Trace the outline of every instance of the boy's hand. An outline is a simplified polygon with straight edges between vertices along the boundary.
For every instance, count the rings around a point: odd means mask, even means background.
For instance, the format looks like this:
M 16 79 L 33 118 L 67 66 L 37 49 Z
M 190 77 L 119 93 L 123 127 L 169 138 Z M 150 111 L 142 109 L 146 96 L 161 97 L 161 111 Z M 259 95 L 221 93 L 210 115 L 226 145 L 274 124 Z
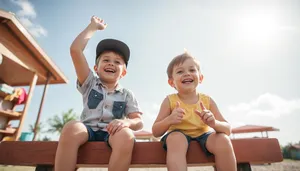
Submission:
M 108 24 L 104 23 L 104 20 L 99 18 L 96 16 L 92 16 L 91 21 L 91 25 L 98 30 L 103 30 L 108 26 L 106 25 Z
M 107 125 L 107 130 L 110 135 L 113 135 L 122 129 L 126 127 L 129 127 L 129 123 L 125 120 L 122 120 L 116 119 L 112 121 Z
M 197 110 L 195 110 L 196 114 L 198 114 L 204 123 L 211 127 L 212 128 L 216 127 L 215 126 L 216 120 L 213 113 L 209 110 L 206 109 L 202 102 L 200 102 L 200 106 L 202 110 L 202 112 L 201 112 Z
M 172 111 L 171 115 L 168 116 L 168 119 L 171 125 L 176 124 L 182 123 L 181 122 L 185 113 L 185 110 L 181 108 L 180 107 L 180 102 L 177 101 L 176 104 L 176 108 Z

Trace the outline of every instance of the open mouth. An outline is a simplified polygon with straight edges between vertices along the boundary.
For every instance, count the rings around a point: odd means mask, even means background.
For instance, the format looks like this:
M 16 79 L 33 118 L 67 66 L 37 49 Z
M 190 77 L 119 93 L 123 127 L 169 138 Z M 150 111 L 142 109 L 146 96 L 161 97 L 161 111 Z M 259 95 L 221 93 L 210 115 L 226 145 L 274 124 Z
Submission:
M 117 72 L 113 69 L 111 68 L 107 68 L 103 70 L 106 72 L 109 73 L 113 73 Z
M 191 79 L 185 79 L 181 82 L 184 84 L 188 84 L 193 82 L 195 80 Z

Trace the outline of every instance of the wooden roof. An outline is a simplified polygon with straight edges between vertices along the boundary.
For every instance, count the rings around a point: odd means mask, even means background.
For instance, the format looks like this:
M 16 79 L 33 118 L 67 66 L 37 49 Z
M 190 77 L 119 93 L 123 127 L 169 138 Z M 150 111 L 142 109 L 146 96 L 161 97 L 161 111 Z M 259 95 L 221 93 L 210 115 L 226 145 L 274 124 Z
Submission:
M 38 75 L 37 85 L 45 84 L 48 77 L 50 77 L 49 84 L 54 84 L 67 83 L 67 79 L 65 76 L 48 56 L 37 43 L 34 39 L 14 15 L 15 14 L 1 10 L 0 11 L 0 54 L 3 58 L 0 68 L 0 83 L 4 83 L 8 84 L 12 86 L 24 86 L 29 85 L 33 77 L 34 72 Z
M 289 149 L 293 149 L 300 150 L 300 144 L 293 144 L 295 145 L 291 145 L 290 144 Z
M 258 132 L 273 131 L 279 131 L 279 129 L 269 126 L 265 126 L 253 125 L 246 125 L 238 127 L 232 129 L 232 133 L 249 133 Z

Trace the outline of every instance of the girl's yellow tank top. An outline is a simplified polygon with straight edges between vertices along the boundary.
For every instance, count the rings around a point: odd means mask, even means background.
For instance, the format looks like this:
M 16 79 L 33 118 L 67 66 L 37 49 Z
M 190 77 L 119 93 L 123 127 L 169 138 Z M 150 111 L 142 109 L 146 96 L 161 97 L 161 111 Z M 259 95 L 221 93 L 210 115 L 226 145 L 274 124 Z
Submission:
M 198 114 L 194 113 L 195 109 L 202 111 L 201 107 L 200 106 L 200 102 L 202 102 L 204 106 L 208 109 L 210 108 L 210 97 L 206 95 L 199 93 L 199 99 L 197 103 L 195 104 L 186 104 L 181 101 L 177 94 L 172 94 L 168 96 L 169 101 L 170 103 L 171 111 L 176 108 L 176 102 L 179 101 L 180 103 L 180 108 L 184 109 L 185 110 L 185 114 L 181 123 L 179 124 L 174 125 L 170 126 L 170 127 L 167 132 L 169 132 L 173 130 L 179 130 L 188 135 L 194 138 L 199 136 L 203 134 L 204 133 L 209 131 L 210 127 L 203 122 Z

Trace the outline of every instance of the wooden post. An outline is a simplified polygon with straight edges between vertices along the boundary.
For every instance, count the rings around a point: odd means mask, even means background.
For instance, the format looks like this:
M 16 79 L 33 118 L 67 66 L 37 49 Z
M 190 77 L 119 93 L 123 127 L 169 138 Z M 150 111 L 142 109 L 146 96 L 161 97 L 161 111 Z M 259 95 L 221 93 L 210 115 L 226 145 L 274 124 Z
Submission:
M 54 171 L 54 166 L 52 165 L 37 165 L 35 169 L 35 171 Z
M 0 66 L 2 62 L 3 61 L 3 57 L 1 53 L 0 54 Z
M 36 140 L 37 133 L 37 129 L 39 125 L 40 118 L 42 110 L 42 109 L 44 102 L 45 95 L 48 87 L 49 82 L 51 78 L 51 76 L 52 75 L 48 74 L 45 86 L 44 87 L 44 88 L 41 101 L 39 108 L 38 114 L 36 120 L 34 130 L 33 142 L 34 141 Z
M 251 171 L 252 170 L 250 164 L 251 163 L 238 163 L 237 166 L 237 171 Z
M 24 108 L 24 109 L 21 116 L 19 126 L 16 131 L 15 138 L 15 140 L 19 140 L 19 139 L 21 132 L 24 121 L 26 115 L 30 104 L 34 89 L 36 85 L 38 77 L 36 73 L 34 73 L 33 78 L 31 82 L 28 94 Z

